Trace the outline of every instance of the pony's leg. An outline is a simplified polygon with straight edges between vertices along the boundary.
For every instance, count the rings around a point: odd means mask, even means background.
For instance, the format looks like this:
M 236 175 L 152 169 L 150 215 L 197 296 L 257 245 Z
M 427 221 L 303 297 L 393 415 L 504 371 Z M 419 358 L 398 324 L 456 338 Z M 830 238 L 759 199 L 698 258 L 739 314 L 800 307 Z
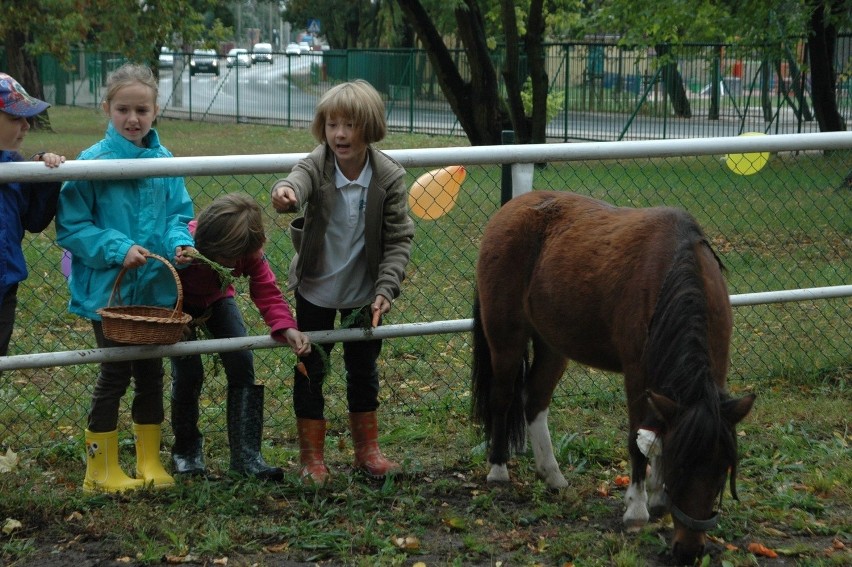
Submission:
M 649 522 L 650 516 L 648 510 L 648 496 L 646 490 L 646 476 L 648 460 L 640 451 L 636 442 L 636 430 L 631 427 L 630 439 L 628 445 L 632 468 L 631 473 L 631 482 L 625 494 L 625 512 L 623 516 L 623 521 L 628 531 L 636 531 Z
M 649 472 L 646 485 L 648 496 L 648 507 L 651 517 L 660 518 L 668 511 L 668 499 L 663 486 L 662 469 L 662 457 L 656 456 L 650 460 Z
M 523 427 L 523 417 L 521 413 L 521 402 L 513 398 L 516 392 L 516 380 L 520 380 L 524 372 L 524 354 L 528 338 L 514 330 L 501 338 L 497 343 L 503 348 L 491 350 L 491 359 L 493 371 L 492 390 L 490 396 L 492 419 L 489 460 L 490 466 L 486 481 L 490 483 L 510 481 L 507 465 L 510 452 L 510 429 L 514 427 Z M 519 409 L 512 412 L 513 406 Z
M 541 340 L 533 338 L 534 356 L 526 386 L 526 412 L 528 432 L 534 455 L 537 474 L 543 479 L 550 488 L 556 489 L 568 486 L 568 482 L 563 475 L 555 458 L 548 424 L 549 406 L 553 392 L 567 365 L 567 359 L 553 351 Z
M 628 531 L 637 531 L 643 526 L 647 524 L 650 517 L 647 505 L 647 497 L 644 480 L 638 481 L 632 479 L 625 495 L 625 501 L 626 509 L 623 517 L 623 521 Z
M 568 482 L 564 477 L 557 462 L 553 451 L 548 422 L 549 409 L 539 412 L 532 422 L 528 424 L 529 435 L 535 459 L 537 473 L 546 483 L 551 488 L 557 489 L 568 486 Z

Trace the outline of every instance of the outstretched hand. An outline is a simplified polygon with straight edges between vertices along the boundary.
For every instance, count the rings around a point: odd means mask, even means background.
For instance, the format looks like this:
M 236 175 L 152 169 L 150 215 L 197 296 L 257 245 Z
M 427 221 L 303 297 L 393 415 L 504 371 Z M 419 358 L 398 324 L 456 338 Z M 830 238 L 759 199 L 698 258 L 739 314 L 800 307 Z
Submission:
M 296 211 L 298 204 L 297 198 L 294 189 L 288 185 L 283 184 L 276 187 L 272 190 L 272 203 L 275 210 L 280 213 Z

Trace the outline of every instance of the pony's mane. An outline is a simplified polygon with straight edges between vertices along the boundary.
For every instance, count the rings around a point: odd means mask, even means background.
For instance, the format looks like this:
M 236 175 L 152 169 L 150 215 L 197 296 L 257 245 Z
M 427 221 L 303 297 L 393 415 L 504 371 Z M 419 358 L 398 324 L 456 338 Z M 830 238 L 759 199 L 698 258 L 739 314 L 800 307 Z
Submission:
M 685 214 L 679 218 L 677 247 L 672 265 L 662 285 L 654 314 L 651 320 L 644 355 L 649 387 L 676 401 L 682 413 L 676 418 L 679 425 L 668 439 L 665 450 L 667 463 L 689 470 L 699 463 L 723 459 L 734 467 L 736 452 L 736 442 L 721 416 L 722 393 L 712 378 L 708 340 L 708 307 L 696 247 L 709 245 L 701 230 L 691 217 Z

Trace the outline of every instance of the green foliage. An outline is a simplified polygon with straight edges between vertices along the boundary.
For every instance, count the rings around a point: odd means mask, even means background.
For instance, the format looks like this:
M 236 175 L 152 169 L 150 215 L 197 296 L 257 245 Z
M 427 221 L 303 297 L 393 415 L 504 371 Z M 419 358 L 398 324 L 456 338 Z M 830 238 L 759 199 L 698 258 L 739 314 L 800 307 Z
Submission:
M 546 118 L 548 122 L 554 118 L 563 108 L 565 97 L 565 92 L 561 90 L 549 92 L 547 96 L 546 114 Z M 528 78 L 524 84 L 521 94 L 521 98 L 523 102 L 525 112 L 528 116 L 532 114 L 533 97 L 531 80 Z

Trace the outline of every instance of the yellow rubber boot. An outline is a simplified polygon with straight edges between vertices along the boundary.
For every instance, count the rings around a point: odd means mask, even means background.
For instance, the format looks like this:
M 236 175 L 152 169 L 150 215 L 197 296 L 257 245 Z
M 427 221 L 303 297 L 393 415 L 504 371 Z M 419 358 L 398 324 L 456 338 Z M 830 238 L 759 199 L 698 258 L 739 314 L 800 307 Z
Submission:
M 102 432 L 92 432 L 86 429 L 85 434 L 87 466 L 83 487 L 84 492 L 108 492 L 112 493 L 143 488 L 144 481 L 127 476 L 121 468 L 118 461 L 118 431 Z
M 136 475 L 138 479 L 142 479 L 145 485 L 158 489 L 174 486 L 175 482 L 172 476 L 168 474 L 162 464 L 160 457 L 161 431 L 161 424 L 133 424 L 136 441 L 136 450 L 137 462 Z

